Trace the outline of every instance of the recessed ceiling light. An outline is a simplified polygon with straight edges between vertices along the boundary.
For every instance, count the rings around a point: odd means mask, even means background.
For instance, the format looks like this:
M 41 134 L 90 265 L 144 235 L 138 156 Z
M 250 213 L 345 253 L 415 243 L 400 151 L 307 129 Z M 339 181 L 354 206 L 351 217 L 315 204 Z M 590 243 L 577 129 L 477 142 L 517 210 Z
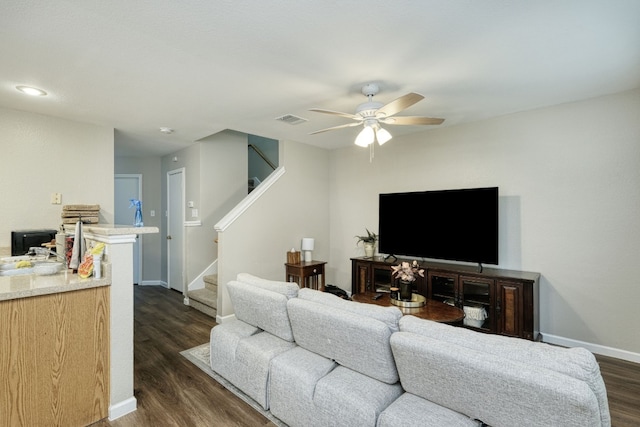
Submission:
M 174 129 L 167 127 L 160 127 L 159 131 L 165 134 L 172 134 L 174 131 Z
M 16 86 L 16 89 L 21 92 L 32 96 L 46 96 L 47 94 L 45 91 L 37 88 L 26 86 Z

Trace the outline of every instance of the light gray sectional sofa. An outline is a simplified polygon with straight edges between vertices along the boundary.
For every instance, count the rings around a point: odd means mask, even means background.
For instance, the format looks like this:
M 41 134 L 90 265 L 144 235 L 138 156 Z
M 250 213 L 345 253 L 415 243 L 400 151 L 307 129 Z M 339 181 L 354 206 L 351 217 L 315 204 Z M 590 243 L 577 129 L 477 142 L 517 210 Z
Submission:
M 396 307 L 385 307 L 343 300 L 331 294 L 298 287 L 295 283 L 271 281 L 243 273 L 226 285 L 235 311 L 235 318 L 214 327 L 211 332 L 211 368 L 289 426 L 480 426 L 484 423 L 493 426 L 611 426 L 605 387 L 594 355 L 582 348 L 567 349 L 519 339 L 486 334 L 403 315 Z

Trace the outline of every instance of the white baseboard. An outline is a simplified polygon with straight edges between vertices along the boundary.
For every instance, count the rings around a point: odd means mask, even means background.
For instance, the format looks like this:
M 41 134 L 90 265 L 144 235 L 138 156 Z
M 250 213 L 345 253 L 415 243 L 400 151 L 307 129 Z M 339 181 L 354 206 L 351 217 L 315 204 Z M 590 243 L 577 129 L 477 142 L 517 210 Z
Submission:
M 235 319 L 235 314 L 231 314 L 231 315 L 222 316 L 218 315 L 216 317 L 216 323 L 221 324 L 232 319 Z
M 568 347 L 583 347 L 595 354 L 612 357 L 636 363 L 640 363 L 640 354 L 620 349 L 600 345 L 576 340 L 558 336 L 542 333 L 543 341 L 547 343 Z
M 112 405 L 110 405 L 108 419 L 112 421 L 125 415 L 132 412 L 136 411 L 137 407 L 137 401 L 135 397 L 130 397 L 130 398 Z
M 161 286 L 167 288 L 168 288 L 168 284 L 166 282 L 159 280 L 153 280 L 149 281 L 143 281 L 138 285 L 141 286 Z

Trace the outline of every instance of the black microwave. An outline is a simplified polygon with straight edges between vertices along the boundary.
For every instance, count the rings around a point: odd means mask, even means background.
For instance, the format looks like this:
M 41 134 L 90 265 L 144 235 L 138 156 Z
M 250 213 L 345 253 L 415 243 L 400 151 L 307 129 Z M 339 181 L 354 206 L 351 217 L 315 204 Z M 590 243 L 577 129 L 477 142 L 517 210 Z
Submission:
M 20 230 L 11 232 L 11 256 L 18 256 L 28 253 L 30 247 L 41 247 L 43 243 L 48 243 L 55 239 L 57 232 L 56 230 L 49 230 L 45 229 L 43 230 Z

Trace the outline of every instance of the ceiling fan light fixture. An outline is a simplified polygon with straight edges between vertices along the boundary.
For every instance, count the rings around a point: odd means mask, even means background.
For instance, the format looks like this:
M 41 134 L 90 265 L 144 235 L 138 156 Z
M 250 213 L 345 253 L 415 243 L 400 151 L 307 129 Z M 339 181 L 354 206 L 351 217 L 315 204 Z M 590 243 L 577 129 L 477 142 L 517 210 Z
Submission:
M 379 145 L 382 145 L 391 139 L 392 139 L 392 135 L 385 129 L 381 127 L 378 127 L 376 131 L 376 138 L 378 142 Z
M 374 142 L 375 137 L 374 130 L 372 127 L 365 125 L 362 131 L 358 135 L 355 140 L 355 144 L 362 147 L 366 147 Z

